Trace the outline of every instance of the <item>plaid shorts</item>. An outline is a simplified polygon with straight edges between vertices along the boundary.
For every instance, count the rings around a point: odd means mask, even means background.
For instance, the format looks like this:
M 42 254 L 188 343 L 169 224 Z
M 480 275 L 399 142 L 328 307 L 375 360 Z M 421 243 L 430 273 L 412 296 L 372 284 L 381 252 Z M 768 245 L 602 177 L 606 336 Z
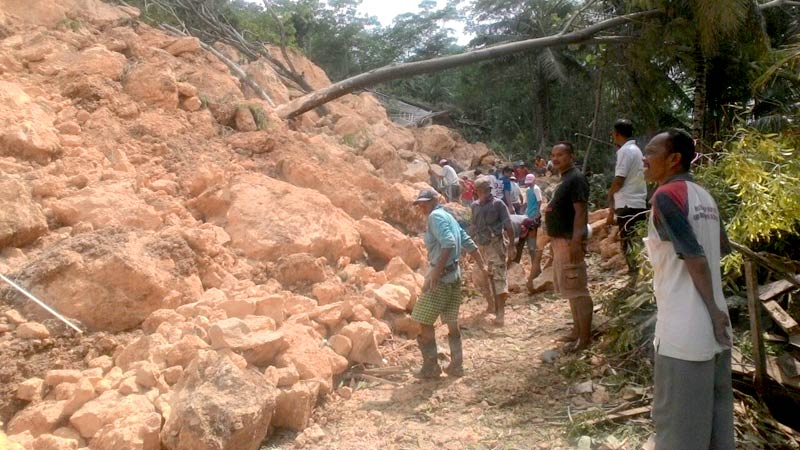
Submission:
M 416 303 L 411 315 L 413 319 L 422 324 L 427 325 L 433 325 L 440 315 L 443 323 L 453 323 L 457 322 L 461 300 L 461 285 L 460 280 L 452 283 L 439 283 L 436 288 L 423 293 Z

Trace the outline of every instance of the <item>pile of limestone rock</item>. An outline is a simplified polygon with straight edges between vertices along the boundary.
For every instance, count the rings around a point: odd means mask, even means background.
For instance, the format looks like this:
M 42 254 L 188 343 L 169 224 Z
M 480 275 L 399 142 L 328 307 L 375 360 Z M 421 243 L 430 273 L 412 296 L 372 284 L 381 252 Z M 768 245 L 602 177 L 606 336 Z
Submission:
M 80 367 L 44 370 L 17 381 L 16 396 L 23 404 L 3 426 L 0 444 L 28 449 L 256 449 L 272 428 L 305 429 L 316 403 L 327 396 L 350 394 L 333 382 L 353 364 L 384 365 L 381 343 L 398 334 L 413 338 L 420 331 L 408 315 L 420 293 L 426 256 L 419 234 L 425 223 L 409 204 L 428 179 L 429 161 L 448 158 L 467 168 L 493 158 L 485 144 L 469 144 L 454 132 L 438 126 L 410 130 L 394 125 L 376 99 L 368 93 L 349 95 L 328 104 L 326 116 L 312 111 L 288 122 L 278 119 L 273 107 L 303 94 L 266 60 L 247 61 L 234 48 L 216 43 L 215 48 L 237 64 L 270 95 L 269 102 L 242 84 L 218 58 L 203 49 L 197 38 L 172 36 L 138 21 L 139 11 L 94 0 L 0 0 L 0 271 L 92 333 L 129 333 L 126 343 L 90 353 Z M 0 350 L 25 342 L 40 343 L 71 332 L 8 287 L 0 291 Z M 302 56 L 292 53 L 293 65 L 315 89 L 330 84 L 323 71 Z M 279 61 L 284 57 L 273 48 L 265 48 Z

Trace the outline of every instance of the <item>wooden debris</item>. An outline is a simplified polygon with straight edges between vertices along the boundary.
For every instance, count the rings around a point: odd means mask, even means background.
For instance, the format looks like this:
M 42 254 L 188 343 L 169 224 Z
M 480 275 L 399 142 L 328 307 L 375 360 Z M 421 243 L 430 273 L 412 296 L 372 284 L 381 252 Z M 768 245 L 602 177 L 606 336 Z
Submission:
M 775 301 L 768 301 L 762 304 L 773 319 L 787 334 L 792 335 L 800 334 L 800 325 Z
M 777 364 L 783 373 L 785 375 L 790 378 L 794 378 L 800 376 L 800 361 L 797 361 L 790 353 L 784 353 L 777 358 Z
M 402 385 L 402 383 L 397 382 L 374 376 L 362 373 L 356 372 L 349 372 L 344 375 L 344 378 L 351 379 L 360 379 L 365 381 L 372 382 L 387 384 L 398 386 Z
M 750 332 L 753 345 L 753 355 L 755 359 L 756 369 L 754 380 L 757 394 L 763 398 L 767 380 L 766 353 L 762 337 L 762 330 L 761 317 L 757 292 L 758 287 L 756 274 L 753 266 L 753 262 L 748 260 L 744 262 L 750 327 Z
M 784 279 L 782 279 L 763 286 L 760 286 L 758 292 L 759 299 L 762 301 L 767 301 L 792 290 L 797 289 L 796 285 Z M 800 282 L 800 274 L 794 276 L 796 281 Z
M 584 423 L 591 426 L 599 424 L 604 423 L 616 421 L 622 419 L 628 419 L 648 414 L 651 410 L 651 406 L 644 406 L 623 411 L 617 413 L 609 414 L 603 417 L 590 420 Z
M 776 381 L 785 386 L 800 390 L 800 377 L 791 377 L 784 374 L 779 365 L 777 357 L 767 357 L 767 371 L 769 376 Z
M 768 333 L 766 332 L 764 333 L 763 334 L 763 338 L 766 342 L 781 343 L 785 343 L 788 341 L 787 337 L 780 335 L 772 333 Z

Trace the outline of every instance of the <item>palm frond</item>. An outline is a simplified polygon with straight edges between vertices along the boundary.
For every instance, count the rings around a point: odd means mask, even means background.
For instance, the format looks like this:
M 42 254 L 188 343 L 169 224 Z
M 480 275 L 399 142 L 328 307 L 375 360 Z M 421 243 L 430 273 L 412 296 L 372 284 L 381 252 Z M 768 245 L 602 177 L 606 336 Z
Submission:
M 721 41 L 734 35 L 745 21 L 752 5 L 750 0 L 691 0 L 692 8 L 699 34 L 701 47 L 705 55 L 711 55 L 715 53 Z

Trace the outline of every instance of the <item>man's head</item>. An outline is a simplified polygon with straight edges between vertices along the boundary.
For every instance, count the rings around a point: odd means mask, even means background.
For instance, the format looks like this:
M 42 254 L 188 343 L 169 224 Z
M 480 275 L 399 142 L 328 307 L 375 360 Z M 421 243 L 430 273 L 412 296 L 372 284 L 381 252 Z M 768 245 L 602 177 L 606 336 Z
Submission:
M 551 160 L 555 171 L 562 173 L 568 170 L 574 166 L 574 148 L 572 143 L 568 141 L 561 141 L 554 145 L 551 152 Z
M 627 119 L 619 119 L 614 123 L 611 135 L 613 143 L 619 147 L 620 147 L 632 138 L 633 134 L 633 125 L 631 121 Z
M 448 165 L 449 161 L 445 159 L 441 159 L 439 162 L 439 165 L 442 166 Z
M 513 170 L 511 167 L 507 166 L 506 166 L 502 168 L 502 175 L 508 177 L 510 177 L 512 173 L 513 175 Z
M 482 176 L 477 178 L 474 184 L 474 188 L 475 194 L 477 198 L 481 203 L 485 203 L 491 196 L 492 187 L 491 178 L 484 176 Z
M 654 136 L 645 147 L 644 158 L 644 175 L 647 181 L 654 182 L 661 184 L 677 174 L 688 172 L 695 155 L 695 147 L 693 138 L 685 131 L 676 129 L 670 129 Z
M 422 190 L 414 201 L 413 204 L 422 210 L 425 214 L 429 214 L 438 204 L 438 200 L 439 194 L 434 190 L 429 188 Z

